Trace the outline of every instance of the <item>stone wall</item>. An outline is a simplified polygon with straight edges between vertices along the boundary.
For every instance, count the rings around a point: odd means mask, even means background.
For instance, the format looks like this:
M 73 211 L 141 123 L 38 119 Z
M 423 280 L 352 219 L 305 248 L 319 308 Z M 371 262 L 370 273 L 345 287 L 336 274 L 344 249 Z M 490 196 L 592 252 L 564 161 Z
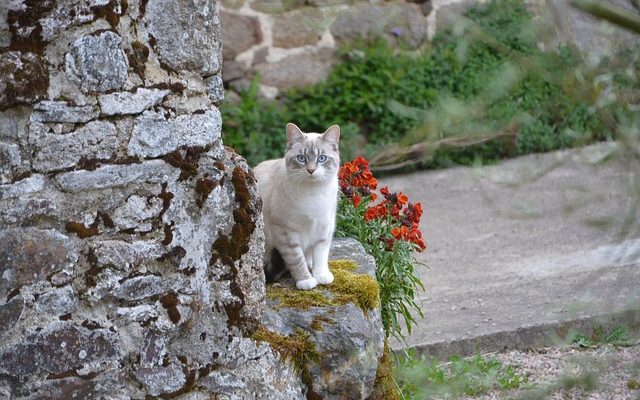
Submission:
M 315 0 L 223 0 L 221 8 L 221 17 L 224 41 L 224 79 L 230 87 L 236 89 L 246 88 L 257 73 L 261 76 L 261 93 L 267 97 L 275 97 L 280 90 L 308 85 L 325 79 L 336 61 L 336 50 L 343 44 L 358 37 L 383 36 L 393 43 L 403 42 L 412 48 L 417 48 L 434 34 L 435 12 L 443 1 L 433 0 L 418 0 L 414 2 L 399 0 L 387 2 L 371 1 Z
M 261 205 L 253 176 L 244 159 L 222 145 L 220 105 L 222 97 L 220 24 L 215 0 L 13 0 L 0 4 L 0 399 L 135 399 L 158 398 L 199 399 L 263 399 L 344 398 L 363 399 L 371 392 L 383 339 L 379 303 L 363 311 L 347 301 L 314 311 L 323 315 L 324 328 L 296 320 L 279 321 L 277 327 L 265 325 L 279 313 L 265 302 Z M 290 331 L 303 333 L 314 354 L 303 366 L 268 338 L 286 341 Z M 342 257 L 351 255 L 371 270 L 370 260 L 352 243 Z M 332 340 L 354 326 L 361 327 L 352 340 Z
M 384 37 L 392 44 L 404 43 L 410 50 L 422 46 L 435 35 L 436 31 L 447 27 L 460 16 L 469 5 L 487 0 L 221 0 L 221 20 L 224 39 L 224 79 L 227 87 L 239 91 L 247 88 L 254 77 L 260 75 L 260 95 L 274 99 L 282 90 L 309 85 L 326 79 L 333 65 L 339 61 L 336 52 L 340 46 L 356 38 Z M 553 49 L 560 43 L 572 43 L 595 62 L 604 57 L 612 57 L 621 46 L 634 45 L 636 37 L 630 33 L 602 22 L 572 7 L 568 0 L 525 0 L 526 4 L 536 17 L 549 25 L 551 36 L 542 38 L 541 47 Z M 614 4 L 634 12 L 633 0 L 614 0 Z
M 119 399 L 156 397 L 205 398 L 247 398 L 284 399 L 301 397 L 302 385 L 292 366 L 284 363 L 275 371 L 280 356 L 266 344 L 249 339 L 265 309 L 260 204 L 253 177 L 243 159 L 222 146 L 219 105 L 222 99 L 220 24 L 215 0 L 9 0 L 0 4 L 0 399 L 45 398 L 102 398 Z

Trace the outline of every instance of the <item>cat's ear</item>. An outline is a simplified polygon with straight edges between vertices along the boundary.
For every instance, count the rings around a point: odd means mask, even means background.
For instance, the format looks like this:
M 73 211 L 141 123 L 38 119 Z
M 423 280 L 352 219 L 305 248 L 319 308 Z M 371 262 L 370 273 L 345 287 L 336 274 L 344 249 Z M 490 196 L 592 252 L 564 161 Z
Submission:
M 337 152 L 338 146 L 338 144 L 340 136 L 340 127 L 337 125 L 333 125 L 327 129 L 322 136 L 322 140 L 327 143 L 329 143 Z
M 300 143 L 304 141 L 304 136 L 302 132 L 299 127 L 292 123 L 288 123 L 286 126 L 287 148 L 289 148 L 295 143 Z

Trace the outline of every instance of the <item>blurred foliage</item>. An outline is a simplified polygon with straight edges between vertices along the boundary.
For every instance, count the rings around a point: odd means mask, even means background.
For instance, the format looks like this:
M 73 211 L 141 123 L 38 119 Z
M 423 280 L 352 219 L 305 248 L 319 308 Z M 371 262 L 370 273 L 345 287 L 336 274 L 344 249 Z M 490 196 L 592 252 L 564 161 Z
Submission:
M 403 396 L 407 399 L 427 399 L 433 397 L 446 399 L 457 398 L 463 396 L 478 396 L 497 389 L 502 390 L 518 389 L 527 382 L 527 378 L 521 375 L 512 366 L 503 364 L 497 359 L 479 354 L 468 358 L 457 356 L 450 356 L 448 362 L 444 363 L 435 358 L 427 358 L 423 356 L 416 356 L 411 350 L 405 357 L 401 357 L 395 370 L 396 378 L 402 389 Z
M 578 333 L 574 334 L 570 341 L 571 343 L 581 347 L 593 347 L 598 345 L 607 344 L 622 346 L 627 346 L 631 344 L 629 328 L 624 325 L 619 325 L 611 329 L 607 329 L 601 325 L 595 325 L 592 329 L 591 335 L 586 335 L 582 333 Z
M 431 43 L 417 51 L 396 50 L 382 40 L 367 43 L 360 41 L 341 51 L 343 62 L 335 66 L 327 80 L 303 89 L 289 90 L 278 102 L 258 100 L 256 84 L 243 94 L 238 104 L 227 103 L 223 106 L 225 118 L 224 140 L 253 164 L 268 158 L 281 157 L 284 147 L 284 125 L 291 121 L 310 131 L 322 131 L 335 122 L 342 127 L 343 160 L 362 154 L 372 157 L 372 166 L 404 166 L 403 161 L 421 162 L 423 166 L 440 166 L 452 164 L 470 164 L 476 161 L 488 162 L 509 156 L 553 150 L 610 138 L 613 126 L 594 111 L 593 103 L 599 101 L 606 85 L 592 86 L 589 77 L 576 75 L 576 67 L 582 63 L 576 50 L 563 46 L 555 51 L 542 52 L 537 44 L 541 34 L 534 26 L 523 2 L 516 0 L 492 0 L 486 4 L 470 6 L 462 20 L 451 24 L 450 29 L 438 34 Z M 624 87 L 637 85 L 637 80 L 620 78 L 616 83 Z M 621 112 L 614 103 L 611 119 Z M 628 53 L 627 58 L 635 58 L 637 68 L 637 54 Z M 421 147 L 408 147 L 421 142 Z

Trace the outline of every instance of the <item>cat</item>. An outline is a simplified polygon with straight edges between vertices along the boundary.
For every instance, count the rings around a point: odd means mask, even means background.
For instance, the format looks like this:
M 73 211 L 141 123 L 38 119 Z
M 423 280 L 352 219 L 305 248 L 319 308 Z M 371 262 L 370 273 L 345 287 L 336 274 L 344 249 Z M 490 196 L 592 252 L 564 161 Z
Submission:
M 336 209 L 338 196 L 338 180 L 337 176 L 340 163 L 338 143 L 341 129 L 336 125 L 329 127 L 323 134 L 315 133 L 304 133 L 294 123 L 287 123 L 286 128 L 286 137 L 287 143 L 284 158 L 264 161 L 256 166 L 254 170 L 263 204 L 264 229 L 265 233 L 265 268 L 268 276 L 274 266 L 271 258 L 279 255 L 296 282 L 296 287 L 301 290 L 311 290 L 319 284 L 325 285 L 332 284 L 334 277 L 328 267 L 328 260 L 330 247 L 335 228 Z

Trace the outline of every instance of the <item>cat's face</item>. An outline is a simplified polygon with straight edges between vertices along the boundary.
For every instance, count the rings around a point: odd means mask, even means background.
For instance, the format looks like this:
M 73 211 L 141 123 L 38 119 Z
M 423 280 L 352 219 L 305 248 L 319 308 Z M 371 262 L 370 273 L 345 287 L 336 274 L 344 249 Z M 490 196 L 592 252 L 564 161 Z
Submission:
M 289 123 L 286 128 L 287 138 L 287 149 L 285 155 L 286 166 L 288 174 L 295 180 L 318 183 L 328 182 L 330 178 L 336 176 L 340 163 L 338 145 L 340 133 L 340 128 L 336 125 L 331 126 L 323 134 L 302 132 L 295 124 Z

